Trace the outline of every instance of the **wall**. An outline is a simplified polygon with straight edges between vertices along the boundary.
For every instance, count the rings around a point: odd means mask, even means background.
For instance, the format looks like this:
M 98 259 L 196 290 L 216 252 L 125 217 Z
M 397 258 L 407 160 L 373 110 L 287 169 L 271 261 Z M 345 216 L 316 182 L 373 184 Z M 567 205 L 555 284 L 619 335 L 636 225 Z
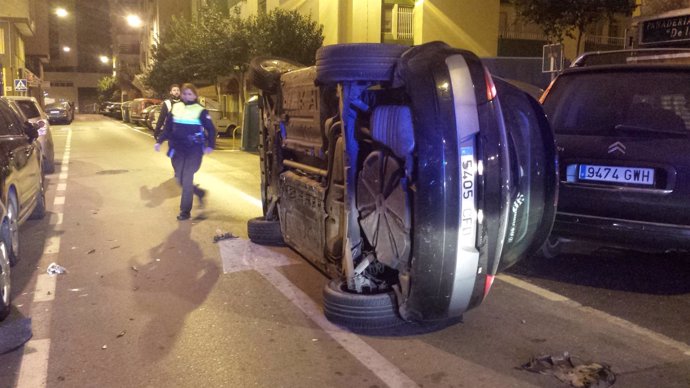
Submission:
M 415 32 L 414 43 L 419 44 L 437 40 L 444 41 L 452 46 L 470 50 L 480 56 L 497 56 L 497 45 L 500 4 L 500 0 L 424 0 L 417 3 L 414 12 L 414 25 Z

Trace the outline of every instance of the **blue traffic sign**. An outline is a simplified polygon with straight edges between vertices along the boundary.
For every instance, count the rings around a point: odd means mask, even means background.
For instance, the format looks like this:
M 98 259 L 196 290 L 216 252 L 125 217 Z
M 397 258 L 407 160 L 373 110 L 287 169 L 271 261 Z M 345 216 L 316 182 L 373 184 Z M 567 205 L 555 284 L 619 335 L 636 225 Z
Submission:
M 27 85 L 27 80 L 25 79 L 14 79 L 14 87 L 15 91 L 26 91 L 28 90 Z

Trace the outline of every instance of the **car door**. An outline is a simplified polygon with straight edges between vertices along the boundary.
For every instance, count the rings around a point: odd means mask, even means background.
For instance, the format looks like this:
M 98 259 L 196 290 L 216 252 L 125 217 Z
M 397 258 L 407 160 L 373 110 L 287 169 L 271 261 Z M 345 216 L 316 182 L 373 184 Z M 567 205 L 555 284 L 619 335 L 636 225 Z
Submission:
M 23 217 L 26 211 L 26 207 L 35 197 L 39 191 L 41 169 L 38 161 L 37 152 L 40 152 L 35 145 L 34 141 L 29 141 L 28 136 L 24 132 L 24 124 L 14 111 L 13 112 L 7 104 L 0 104 L 0 113 L 7 124 L 6 131 L 0 135 L 4 144 L 3 151 L 9 163 L 9 167 L 11 171 L 10 183 L 16 185 L 20 211 L 20 218 Z

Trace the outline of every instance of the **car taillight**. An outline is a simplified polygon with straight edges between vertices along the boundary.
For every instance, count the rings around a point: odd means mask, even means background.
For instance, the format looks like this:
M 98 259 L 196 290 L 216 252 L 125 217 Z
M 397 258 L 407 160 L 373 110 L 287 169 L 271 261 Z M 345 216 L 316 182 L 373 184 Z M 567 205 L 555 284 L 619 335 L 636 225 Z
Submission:
M 490 73 L 486 67 L 484 69 L 484 75 L 486 86 L 487 99 L 489 101 L 493 100 L 496 96 L 497 94 L 496 87 L 494 83 Z
M 484 297 L 486 297 L 487 296 L 494 281 L 495 277 L 495 275 L 487 275 L 486 277 L 484 291 Z

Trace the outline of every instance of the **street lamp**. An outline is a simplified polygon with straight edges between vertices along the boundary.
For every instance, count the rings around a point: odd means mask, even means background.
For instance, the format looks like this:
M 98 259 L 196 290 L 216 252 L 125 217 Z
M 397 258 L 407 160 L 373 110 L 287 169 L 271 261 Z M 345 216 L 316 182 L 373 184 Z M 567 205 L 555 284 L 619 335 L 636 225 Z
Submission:
M 55 9 L 55 14 L 59 17 L 63 18 L 69 15 L 65 8 L 59 7 Z
M 101 63 L 106 64 L 109 62 L 109 58 L 108 57 L 104 55 L 100 55 L 99 58 L 101 62 Z
M 67 53 L 68 52 L 72 51 L 71 50 L 71 48 L 67 46 L 63 46 L 62 50 Z
M 131 14 L 126 17 L 126 18 L 128 25 L 135 28 L 141 27 L 143 23 L 141 19 L 138 15 Z

